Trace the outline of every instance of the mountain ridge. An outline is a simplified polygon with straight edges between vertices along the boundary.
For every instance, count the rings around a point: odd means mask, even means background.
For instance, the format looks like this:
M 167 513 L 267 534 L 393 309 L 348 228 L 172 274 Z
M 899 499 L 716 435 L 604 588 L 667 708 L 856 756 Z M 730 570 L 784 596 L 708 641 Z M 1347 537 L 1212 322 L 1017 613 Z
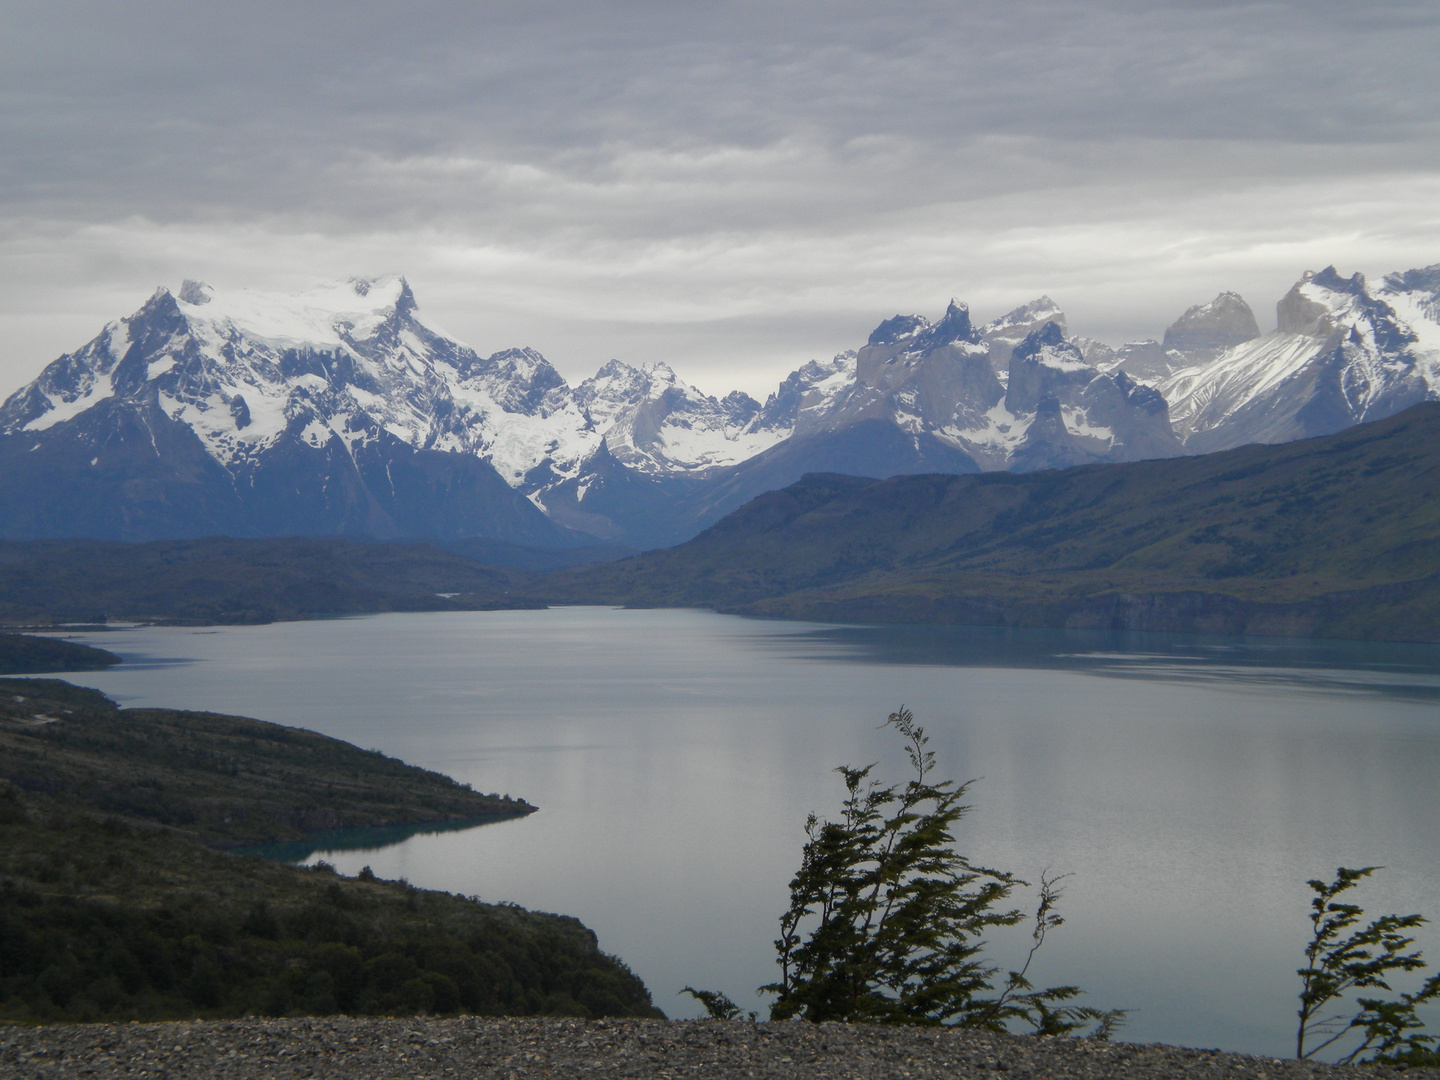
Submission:
M 871 481 L 814 474 L 784 490 L 768 492 L 683 545 L 546 581 L 552 599 L 654 606 L 702 606 L 743 614 L 840 621 L 944 622 L 1440 640 L 1440 580 L 1431 555 L 1440 548 L 1440 403 L 1423 403 L 1395 416 L 1332 435 L 1278 446 L 1253 445 L 1211 455 L 1027 473 L 913 476 Z
M 764 489 L 818 469 L 879 477 L 928 471 L 1025 470 L 1158 458 L 1324 434 L 1440 397 L 1440 264 L 1389 275 L 1378 286 L 1330 268 L 1303 276 L 1277 306 L 1278 330 L 1261 336 L 1249 304 L 1232 292 L 1186 310 L 1163 337 L 1114 347 L 1069 334 L 1063 310 L 1046 296 L 978 325 L 958 299 L 937 320 L 902 314 L 883 320 L 861 348 L 796 368 L 762 404 L 747 394 L 705 395 L 660 361 L 638 368 L 613 359 L 573 388 L 539 352 L 514 347 L 484 357 L 427 320 L 403 276 L 333 282 L 297 295 L 221 292 L 189 279 L 174 294 L 159 288 L 132 317 L 111 321 L 87 346 L 59 358 L 0 407 L 0 537 L 86 536 L 138 540 L 205 536 L 348 535 L 452 541 L 477 538 L 532 547 L 577 548 L 599 539 L 641 549 L 685 540 Z

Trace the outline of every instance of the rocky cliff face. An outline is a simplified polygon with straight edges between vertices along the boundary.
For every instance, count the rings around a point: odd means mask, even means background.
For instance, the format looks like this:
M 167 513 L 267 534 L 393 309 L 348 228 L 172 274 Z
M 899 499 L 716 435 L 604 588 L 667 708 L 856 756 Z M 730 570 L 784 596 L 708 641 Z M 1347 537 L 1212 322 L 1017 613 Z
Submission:
M 1086 363 L 1079 347 L 1065 340 L 1058 325 L 1051 323 L 1029 335 L 1013 352 L 1004 407 L 1013 416 L 1030 418 L 1022 440 L 1011 455 L 1011 468 L 1022 471 L 1041 468 L 1058 468 L 1103 461 L 1124 461 L 1177 456 L 1182 450 L 1170 427 L 1166 403 L 1159 393 L 1130 379 L 1122 370 L 1103 375 Z
M 1260 336 L 1259 328 L 1252 310 L 1238 293 L 1224 291 L 1208 304 L 1192 306 L 1165 331 L 1162 348 L 1166 353 L 1177 352 L 1193 364 L 1206 363 L 1228 350 Z
M 973 326 L 967 306 L 953 300 L 942 318 L 934 324 L 920 315 L 898 315 L 881 323 L 856 355 L 853 382 L 830 395 L 824 407 L 812 409 L 797 433 L 837 429 L 862 420 L 884 420 L 911 434 L 923 434 L 954 449 L 984 469 L 1055 467 L 1080 461 L 1131 460 L 1136 456 L 1162 456 L 1179 452 L 1179 444 L 1169 435 L 1163 400 L 1151 391 L 1136 397 L 1134 380 L 1100 371 L 1064 333 L 1064 316 L 1048 298 L 1042 298 L 982 326 Z M 1035 326 L 1035 319 L 1055 315 Z M 1017 329 L 1029 327 L 1017 340 Z
M 1188 453 L 1201 453 L 1256 442 L 1275 443 L 1337 431 L 1357 423 L 1389 416 L 1415 403 L 1440 397 L 1440 321 L 1436 317 L 1440 285 L 1440 265 L 1388 276 L 1377 289 L 1359 274 L 1344 278 L 1332 267 L 1304 277 L 1277 304 L 1277 331 L 1228 348 L 1212 359 L 1178 370 L 1157 385 L 1170 404 L 1171 417 Z
M 1063 335 L 1067 333 L 1065 314 L 1056 302 L 1046 295 L 1019 307 L 983 326 L 980 330 L 981 338 L 989 348 L 992 365 L 1000 377 L 1004 379 L 1013 352 L 1029 335 L 1051 323 L 1057 325 Z

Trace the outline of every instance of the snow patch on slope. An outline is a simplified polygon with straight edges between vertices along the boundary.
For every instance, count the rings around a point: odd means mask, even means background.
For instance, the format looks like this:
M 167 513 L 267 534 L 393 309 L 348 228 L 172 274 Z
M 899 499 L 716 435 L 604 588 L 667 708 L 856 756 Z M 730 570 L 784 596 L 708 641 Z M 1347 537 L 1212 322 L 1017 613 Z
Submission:
M 1156 387 L 1169 404 L 1170 420 L 1182 442 L 1196 432 L 1217 426 L 1247 401 L 1274 389 L 1310 362 L 1318 351 L 1316 338 L 1306 335 L 1274 332 L 1233 348 L 1210 364 L 1182 369 L 1159 383 Z
M 337 347 L 349 340 L 367 340 L 393 315 L 407 287 L 402 277 L 394 275 L 371 280 L 357 279 L 329 282 L 298 294 L 239 290 L 218 294 L 203 284 L 195 283 L 204 293 L 183 288 L 176 300 L 192 329 L 212 342 L 228 340 L 236 333 L 252 341 L 280 348 L 303 346 L 318 350 Z
M 115 388 L 111 376 L 91 380 L 82 393 L 68 400 L 60 395 L 45 395 L 52 406 L 49 410 L 25 424 L 21 430 L 30 431 L 42 431 L 73 418 L 102 401 L 114 396 Z
M 1303 277 L 1277 305 L 1278 331 L 1225 350 L 1215 361 L 1180 369 L 1158 386 L 1170 404 L 1171 419 L 1183 441 L 1203 436 L 1195 445 L 1207 450 L 1256 441 L 1297 438 L 1388 415 L 1415 402 L 1440 397 L 1440 305 L 1440 266 L 1389 276 L 1380 289 L 1372 289 L 1359 274 L 1344 279 L 1332 268 Z

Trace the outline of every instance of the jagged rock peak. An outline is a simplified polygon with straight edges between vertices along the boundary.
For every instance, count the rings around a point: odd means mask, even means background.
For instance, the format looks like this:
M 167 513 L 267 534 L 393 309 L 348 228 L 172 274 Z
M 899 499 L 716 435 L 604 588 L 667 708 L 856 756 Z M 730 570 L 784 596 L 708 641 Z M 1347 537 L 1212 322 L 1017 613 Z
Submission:
M 897 315 L 880 323 L 868 338 L 867 346 L 893 346 L 909 341 L 914 343 L 905 349 L 905 353 L 926 352 L 956 342 L 978 343 L 981 339 L 971 322 L 968 305 L 952 298 L 940 322 L 932 323 L 921 315 Z
M 1398 348 L 1417 340 L 1410 327 L 1397 320 L 1395 309 L 1383 298 L 1386 290 L 1380 290 L 1380 296 L 1371 296 L 1364 277 L 1359 271 L 1347 278 L 1340 275 L 1333 265 L 1317 273 L 1307 272 L 1277 304 L 1277 326 L 1280 333 L 1325 338 L 1341 327 L 1353 327 L 1357 319 L 1365 323 L 1382 348 Z
M 825 415 L 854 388 L 858 360 L 856 352 L 848 351 L 837 355 L 828 362 L 812 360 L 789 374 L 769 397 L 755 422 L 758 429 L 793 432 L 800 431 L 810 422 Z
M 761 411 L 762 405 L 749 394 L 739 390 L 731 392 L 720 400 L 720 406 L 728 422 L 732 425 L 739 427 L 749 424 Z
M 1166 330 L 1162 345 L 1165 350 L 1223 350 L 1261 336 L 1253 310 L 1239 294 L 1227 291 L 1219 294 L 1209 303 L 1190 307 Z
M 868 338 L 867 345 L 872 346 L 896 344 L 908 338 L 913 338 L 930 326 L 928 319 L 918 315 L 897 315 L 881 322 Z
M 396 302 L 396 308 L 398 312 L 405 313 L 413 312 L 418 306 L 413 293 L 406 279 L 402 275 L 399 279 L 400 290 Z
M 1440 298 L 1440 262 L 1426 267 L 1388 274 L 1384 279 L 1384 292 L 1408 292 L 1431 293 Z
M 1033 357 L 1038 354 L 1046 347 L 1056 348 L 1067 344 L 1063 329 L 1058 322 L 1048 321 L 1040 328 L 1029 333 L 1021 344 L 1015 348 L 1015 358 Z M 1077 347 L 1073 350 L 1083 363 L 1083 356 Z
M 942 319 L 922 332 L 917 339 L 917 348 L 926 351 L 957 342 L 978 343 L 981 337 L 972 326 L 968 305 L 960 302 L 952 298 Z
M 1152 415 L 1167 412 L 1167 403 L 1161 393 L 1153 387 L 1134 381 L 1124 370 L 1115 370 L 1110 377 L 1129 404 L 1137 407 Z
M 1343 278 L 1333 264 L 1316 273 L 1307 272 L 1303 279 L 1324 288 L 1353 295 L 1360 295 L 1365 292 L 1366 282 L 1363 274 L 1357 271 L 1348 278 Z
M 1029 328 L 1035 328 L 1048 322 L 1058 323 L 1063 332 L 1066 325 L 1064 313 L 1057 303 L 1046 294 L 1016 308 L 987 324 L 983 329 L 984 336 L 1000 335 L 1026 328 L 1025 333 L 1029 332 Z
M 185 279 L 176 295 L 178 299 L 189 304 L 197 306 L 207 304 L 213 297 L 214 291 L 208 284 L 192 279 Z
M 1042 296 L 1014 309 L 980 328 L 980 337 L 989 345 L 990 360 L 998 374 L 1004 371 L 1015 349 L 1033 332 L 1052 322 L 1058 325 L 1063 335 L 1066 331 L 1065 314 L 1049 296 Z

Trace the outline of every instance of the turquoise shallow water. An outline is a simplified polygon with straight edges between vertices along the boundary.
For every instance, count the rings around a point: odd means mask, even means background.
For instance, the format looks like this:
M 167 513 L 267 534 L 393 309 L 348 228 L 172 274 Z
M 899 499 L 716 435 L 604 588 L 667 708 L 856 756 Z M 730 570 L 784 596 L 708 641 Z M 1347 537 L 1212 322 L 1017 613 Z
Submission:
M 826 626 L 747 620 L 696 611 L 569 610 L 400 615 L 236 628 L 144 628 L 83 636 L 131 661 L 119 669 L 73 677 L 129 703 L 213 709 L 309 727 L 537 804 L 534 816 L 468 830 L 415 835 L 381 848 L 316 853 L 351 874 L 368 864 L 382 876 L 578 916 L 641 975 L 670 1015 L 690 1015 L 683 984 L 723 989 L 744 1006 L 764 1009 L 752 988 L 773 978 L 772 943 L 809 810 L 833 811 L 841 791 L 834 765 L 878 761 L 882 775 L 900 778 L 904 754 L 880 723 L 902 701 L 930 731 L 943 775 L 978 779 L 960 843 L 978 861 L 1029 876 L 1068 872 L 1061 927 L 1031 969 L 1045 983 L 1079 982 L 1096 1005 L 1137 1008 L 1124 1037 L 1282 1054 L 1290 1043 L 1309 879 L 1345 864 L 1389 867 L 1360 899 L 1374 910 L 1440 913 L 1440 648 L 1165 636 Z M 1018 961 L 1026 942 L 1021 934 L 992 943 L 998 963 Z M 1440 933 L 1430 926 L 1421 943 L 1440 962 Z

